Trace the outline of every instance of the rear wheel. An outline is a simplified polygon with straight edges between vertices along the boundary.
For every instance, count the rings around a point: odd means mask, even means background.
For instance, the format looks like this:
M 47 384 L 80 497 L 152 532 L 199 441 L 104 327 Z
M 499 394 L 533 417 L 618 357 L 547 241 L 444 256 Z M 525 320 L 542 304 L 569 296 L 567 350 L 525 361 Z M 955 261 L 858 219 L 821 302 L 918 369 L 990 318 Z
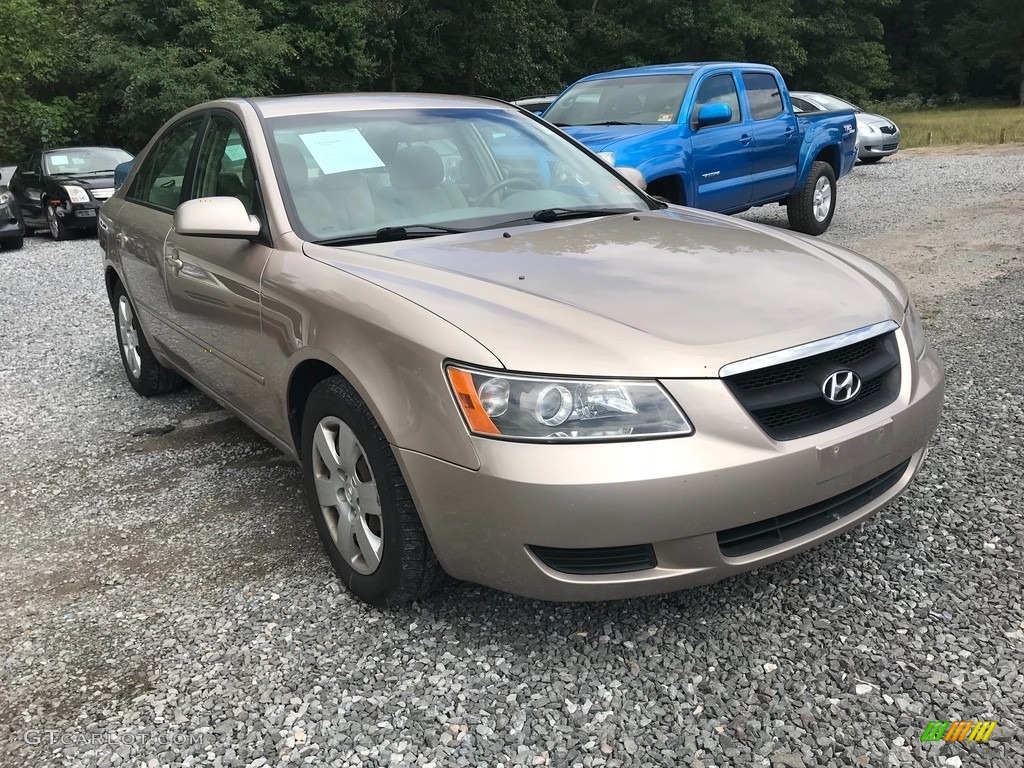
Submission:
M 44 205 L 46 213 L 46 217 L 48 228 L 52 238 L 57 241 L 62 241 L 67 240 L 73 237 L 73 233 L 61 220 L 56 214 L 55 208 L 51 205 Z
M 138 393 L 146 397 L 169 393 L 182 388 L 185 382 L 178 374 L 159 363 L 153 354 L 139 323 L 134 307 L 122 285 L 118 283 L 114 290 L 114 309 L 119 351 L 124 369 L 129 382 Z
M 311 393 L 303 415 L 301 455 L 307 501 L 323 546 L 339 577 L 356 597 L 375 606 L 396 605 L 424 597 L 440 589 L 446 577 L 431 548 L 392 449 L 366 404 L 343 378 L 337 375 L 319 384 Z
M 787 213 L 790 226 L 793 230 L 812 235 L 819 235 L 827 230 L 834 215 L 836 198 L 836 181 L 835 174 L 830 164 L 822 161 L 815 161 L 812 165 L 808 178 L 802 190 L 790 196 L 787 200 Z

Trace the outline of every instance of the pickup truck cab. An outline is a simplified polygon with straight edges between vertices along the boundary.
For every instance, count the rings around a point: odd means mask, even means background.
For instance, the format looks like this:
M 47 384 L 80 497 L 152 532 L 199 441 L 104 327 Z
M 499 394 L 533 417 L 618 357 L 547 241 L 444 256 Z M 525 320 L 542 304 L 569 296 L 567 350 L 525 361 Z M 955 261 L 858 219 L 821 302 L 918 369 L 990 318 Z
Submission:
M 646 178 L 648 192 L 670 202 L 722 213 L 734 213 L 770 203 L 786 204 L 791 228 L 815 236 L 827 230 L 835 211 L 837 180 L 850 171 L 856 162 L 856 120 L 853 111 L 795 114 L 784 79 L 775 68 L 760 64 L 715 62 L 655 65 L 591 75 L 572 84 L 542 115 L 614 166 L 637 168 Z

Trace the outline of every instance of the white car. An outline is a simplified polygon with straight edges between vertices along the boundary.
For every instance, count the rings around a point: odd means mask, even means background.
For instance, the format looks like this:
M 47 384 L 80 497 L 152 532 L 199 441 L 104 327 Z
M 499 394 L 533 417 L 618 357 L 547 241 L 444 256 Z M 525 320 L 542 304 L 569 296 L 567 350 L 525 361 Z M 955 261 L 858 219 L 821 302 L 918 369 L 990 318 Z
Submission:
M 856 115 L 858 134 L 858 159 L 865 163 L 874 163 L 898 151 L 900 140 L 900 130 L 894 122 L 883 116 L 866 112 L 855 105 L 833 96 L 815 92 L 792 91 L 790 95 L 795 110 L 799 112 L 831 111 L 853 109 Z

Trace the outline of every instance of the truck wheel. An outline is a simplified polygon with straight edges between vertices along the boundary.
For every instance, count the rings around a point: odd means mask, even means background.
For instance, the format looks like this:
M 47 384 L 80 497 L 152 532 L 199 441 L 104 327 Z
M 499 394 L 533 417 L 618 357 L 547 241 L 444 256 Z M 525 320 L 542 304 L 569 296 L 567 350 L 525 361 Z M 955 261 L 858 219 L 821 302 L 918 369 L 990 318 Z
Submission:
M 822 161 L 815 161 L 812 165 L 808 178 L 802 190 L 790 196 L 787 200 L 787 211 L 790 227 L 796 231 L 813 235 L 820 235 L 827 230 L 834 214 L 836 198 L 836 178 L 831 165 Z

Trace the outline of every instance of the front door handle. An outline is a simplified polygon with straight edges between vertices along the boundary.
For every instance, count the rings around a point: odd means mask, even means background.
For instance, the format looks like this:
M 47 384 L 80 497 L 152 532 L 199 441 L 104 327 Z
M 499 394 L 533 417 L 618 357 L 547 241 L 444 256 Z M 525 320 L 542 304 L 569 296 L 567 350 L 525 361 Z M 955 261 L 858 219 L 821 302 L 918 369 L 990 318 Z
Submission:
M 744 145 L 749 145 L 753 138 L 750 134 L 744 134 L 739 137 L 739 142 Z
M 182 268 L 184 264 L 182 260 L 178 256 L 176 250 L 165 256 L 165 260 L 175 274 L 177 274 Z

